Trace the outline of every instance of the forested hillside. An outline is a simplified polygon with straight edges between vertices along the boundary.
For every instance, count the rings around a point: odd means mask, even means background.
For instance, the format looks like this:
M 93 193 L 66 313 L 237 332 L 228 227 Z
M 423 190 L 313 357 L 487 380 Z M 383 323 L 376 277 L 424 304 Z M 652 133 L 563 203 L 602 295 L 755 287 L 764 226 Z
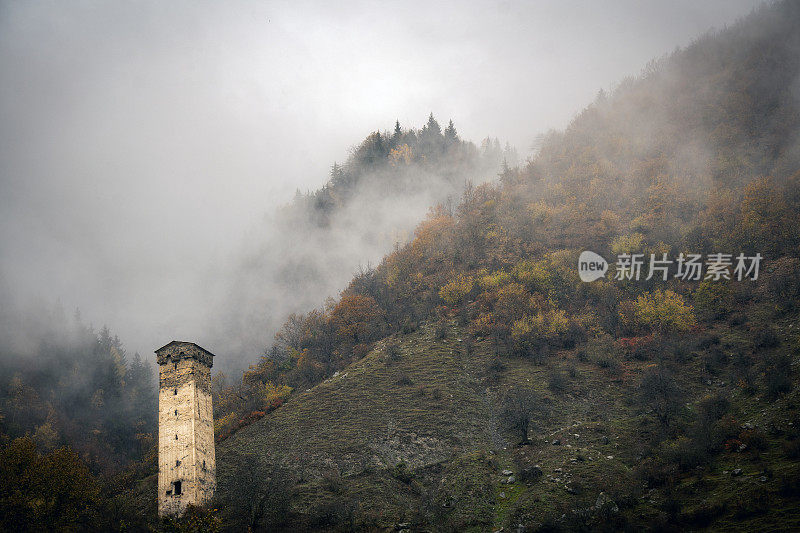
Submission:
M 400 243 L 407 242 L 414 227 L 430 207 L 438 202 L 453 206 L 466 183 L 491 181 L 498 171 L 517 161 L 516 151 L 508 145 L 502 149 L 497 139 L 485 138 L 480 147 L 460 138 L 452 121 L 443 130 L 432 114 L 421 129 L 404 129 L 397 121 L 392 132 L 374 132 L 353 149 L 344 165 L 334 164 L 328 181 L 321 189 L 307 194 L 300 193 L 273 218 L 275 226 L 268 229 L 264 244 L 253 246 L 235 282 L 236 289 L 227 296 L 232 306 L 231 314 L 221 323 L 242 336 L 226 347 L 227 356 L 234 359 L 243 346 L 268 331 L 276 331 L 288 314 L 290 322 L 277 334 L 278 342 L 275 346 L 261 349 L 273 361 L 284 360 L 288 350 L 300 346 L 291 339 L 298 332 L 289 330 L 301 320 L 320 318 L 319 327 L 329 331 L 330 327 L 316 312 L 304 317 L 294 311 L 312 309 L 329 295 L 338 293 L 355 272 L 372 270 L 369 257 L 379 257 Z M 325 366 L 309 359 L 297 368 L 297 373 L 308 377 L 267 385 L 267 392 L 251 393 L 250 383 L 260 389 L 271 378 L 247 372 L 243 383 L 227 377 L 239 375 L 232 363 L 223 359 L 216 379 L 218 412 L 225 413 L 218 421 L 217 435 L 223 437 L 240 425 L 243 418 L 250 419 L 281 403 L 291 388 L 304 383 L 315 383 L 324 375 L 352 360 L 351 353 L 330 348 Z M 377 323 L 368 325 L 354 353 L 362 355 L 367 344 L 389 331 Z M 335 313 L 344 321 L 351 312 L 344 304 Z M 355 312 L 370 313 L 369 307 Z
M 530 351 L 530 339 L 539 339 L 537 352 L 582 341 L 599 332 L 625 336 L 650 330 L 646 324 L 633 324 L 625 308 L 641 294 L 670 288 L 681 299 L 699 294 L 733 305 L 733 291 L 753 291 L 758 284 L 688 283 L 641 281 L 636 284 L 604 281 L 588 285 L 577 283 L 577 254 L 587 248 L 610 259 L 619 252 L 664 253 L 675 260 L 679 253 L 762 253 L 768 268 L 790 276 L 799 238 L 793 216 L 798 203 L 798 109 L 795 13 L 790 5 L 761 10 L 733 28 L 703 37 L 690 47 L 648 65 L 640 77 L 623 81 L 610 96 L 602 93 L 563 131 L 545 135 L 539 154 L 521 168 L 504 167 L 496 184 L 468 185 L 458 206 L 439 204 L 416 230 L 411 243 L 387 256 L 381 264 L 355 277 L 341 298 L 305 315 L 291 315 L 260 363 L 245 374 L 245 383 L 308 386 L 364 355 L 374 341 L 392 332 L 410 332 L 420 323 L 457 312 L 480 335 L 490 334 L 511 351 Z M 539 316 L 542 328 L 552 324 L 548 340 L 528 328 L 532 316 Z
M 641 75 L 599 95 L 564 131 L 544 136 L 538 155 L 519 168 L 504 168 L 497 183 L 467 187 L 458 206 L 439 205 L 416 230 L 413 240 L 353 279 L 339 299 L 316 311 L 291 317 L 262 361 L 245 374 L 243 386 L 217 390 L 221 436 L 227 436 L 232 411 L 244 425 L 289 399 L 286 405 L 220 445 L 220 471 L 234 467 L 236 456 L 256 448 L 265 467 L 276 462 L 295 474 L 290 518 L 319 527 L 392 527 L 391 520 L 455 530 L 523 525 L 533 528 L 705 527 L 713 523 L 733 529 L 798 523 L 790 511 L 798 495 L 796 365 L 800 347 L 798 336 L 800 173 L 798 78 L 800 71 L 800 8 L 787 2 L 764 7 L 734 26 L 705 36 L 686 48 L 648 65 Z M 483 438 L 450 440 L 451 447 L 425 462 L 412 459 L 425 437 L 439 442 L 454 430 L 450 425 L 422 429 L 409 413 L 446 405 L 452 391 L 413 366 L 389 388 L 371 391 L 363 401 L 387 401 L 400 407 L 367 435 L 370 446 L 379 446 L 396 431 L 417 434 L 399 453 L 382 454 L 353 471 L 354 448 L 335 453 L 329 440 L 307 447 L 299 436 L 319 419 L 310 414 L 292 419 L 297 427 L 284 435 L 285 442 L 297 442 L 297 457 L 258 443 L 278 432 L 282 409 L 302 410 L 305 402 L 333 399 L 324 384 L 294 396 L 331 375 L 364 374 L 362 384 L 402 361 L 423 363 L 414 347 L 420 327 L 442 341 L 431 345 L 426 365 L 447 364 L 440 351 L 456 334 L 465 366 L 486 364 L 463 378 L 485 392 L 489 417 L 495 419 L 505 444 L 477 445 L 484 459 L 467 456 Z M 411 516 L 386 499 L 393 489 L 381 484 L 381 467 L 393 480 L 421 480 L 411 491 L 419 498 L 440 501 L 450 470 L 463 459 L 478 469 L 472 481 L 485 489 L 480 504 L 465 503 L 466 493 L 451 494 L 439 508 Z M 612 262 L 611 272 L 598 282 L 582 283 L 577 274 L 578 254 L 590 249 Z M 646 262 L 640 279 L 615 279 L 614 260 L 622 254 L 642 254 Z M 556 460 L 580 466 L 549 471 L 547 482 L 521 474 L 556 464 L 548 434 L 573 448 Z M 698 281 L 682 280 L 677 267 L 680 255 L 699 254 L 706 264 Z M 763 256 L 758 278 L 736 275 L 735 256 Z M 328 489 L 333 508 L 310 510 L 304 493 Z M 732 254 L 724 275 L 708 275 L 711 254 Z M 666 273 L 646 278 L 650 256 L 672 260 Z M 608 411 L 581 411 L 577 398 L 591 398 Z M 319 454 L 328 467 L 308 470 L 306 453 Z M 614 494 L 613 514 L 603 504 L 612 485 L 626 488 Z M 600 433 L 584 445 L 572 444 L 584 430 Z M 509 479 L 497 484 L 501 464 L 513 465 Z M 346 425 L 356 413 L 345 409 L 336 423 Z M 413 403 L 402 387 L 414 387 L 420 392 Z M 385 504 L 386 518 L 369 514 Z M 223 483 L 220 498 L 233 497 Z M 460 487 L 474 497 L 475 484 Z M 563 431 L 575 424 L 574 438 Z
M 332 164 L 328 181 L 317 191 L 306 193 L 298 192 L 291 203 L 266 215 L 264 222 L 248 241 L 220 300 L 212 305 L 216 309 L 211 327 L 217 336 L 224 341 L 227 357 L 220 361 L 221 371 L 242 371 L 278 329 L 289 314 L 309 310 L 329 296 L 335 296 L 360 268 L 376 263 L 398 243 L 406 242 L 414 228 L 432 204 L 456 202 L 465 183 L 471 181 L 480 183 L 493 179 L 505 160 L 513 165 L 518 157 L 509 145 L 502 149 L 498 140 L 487 138 L 479 146 L 461 139 L 452 121 L 443 129 L 432 114 L 421 129 L 403 127 L 396 121 L 392 131 L 375 131 L 352 150 L 343 164 Z

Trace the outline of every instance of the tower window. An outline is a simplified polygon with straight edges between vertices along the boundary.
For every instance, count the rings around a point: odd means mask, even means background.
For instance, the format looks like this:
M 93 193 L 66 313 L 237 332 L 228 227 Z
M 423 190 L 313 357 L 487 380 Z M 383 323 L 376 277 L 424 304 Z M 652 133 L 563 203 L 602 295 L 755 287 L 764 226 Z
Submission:
M 207 461 L 203 460 L 202 465 L 202 469 L 205 470 L 206 470 L 206 462 Z
M 178 391 L 178 390 L 176 387 L 174 390 L 174 395 L 177 395 Z
M 178 465 L 179 467 L 181 463 L 180 460 L 176 460 L 176 466 L 175 464 L 176 468 Z
M 174 493 L 176 495 L 181 495 L 181 488 L 182 490 L 181 483 L 182 485 L 181 481 L 175 481 L 174 483 L 173 481 Z
M 178 414 L 178 413 L 177 409 L 174 410 L 175 416 L 179 415 Z
M 178 440 L 178 436 L 176 433 L 175 438 L 175 440 Z

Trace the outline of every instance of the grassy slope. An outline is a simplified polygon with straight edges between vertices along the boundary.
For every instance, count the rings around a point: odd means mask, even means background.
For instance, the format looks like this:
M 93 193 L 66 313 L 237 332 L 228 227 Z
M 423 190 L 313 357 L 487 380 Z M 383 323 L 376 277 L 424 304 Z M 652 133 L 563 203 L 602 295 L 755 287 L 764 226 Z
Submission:
M 432 330 L 424 330 L 402 338 L 399 357 L 393 361 L 386 353 L 385 346 L 390 339 L 384 340 L 366 357 L 348 367 L 345 371 L 307 391 L 294 395 L 286 405 L 224 441 L 219 447 L 221 481 L 225 478 L 225 456 L 228 451 L 245 451 L 299 468 L 304 478 L 317 478 L 324 475 L 352 475 L 371 468 L 384 468 L 405 461 L 412 468 L 448 460 L 454 450 L 485 449 L 499 442 L 490 402 L 485 398 L 483 380 L 489 357 L 485 352 L 465 357 L 455 329 L 451 329 L 446 339 L 435 342 Z
M 230 458 L 236 452 L 252 456 L 252 460 L 288 465 L 299 481 L 292 495 L 292 524 L 330 528 L 332 522 L 340 521 L 339 527 L 388 528 L 409 521 L 413 525 L 436 523 L 445 528 L 481 531 L 524 523 L 535 526 L 568 515 L 562 525 L 592 524 L 598 513 L 592 509 L 601 491 L 613 497 L 622 509 L 613 520 L 630 524 L 694 520 L 702 524 L 705 514 L 715 527 L 743 531 L 758 525 L 759 529 L 780 523 L 783 528 L 800 527 L 800 513 L 792 501 L 776 497 L 781 480 L 797 475 L 797 461 L 787 461 L 780 445 L 782 430 L 798 423 L 797 391 L 773 403 L 735 389 L 732 403 L 740 420 L 761 428 L 772 427 L 764 452 L 725 453 L 710 468 L 681 480 L 671 493 L 678 506 L 668 504 L 666 491 L 643 489 L 631 474 L 639 460 L 641 437 L 654 427 L 635 400 L 635 385 L 642 370 L 653 363 L 649 361 L 621 361 L 621 367 L 601 369 L 592 361 L 580 362 L 574 352 L 563 352 L 547 368 L 519 358 L 504 358 L 505 369 L 498 372 L 491 369 L 493 348 L 489 341 L 478 342 L 469 356 L 465 352 L 461 330 L 452 323 L 444 339 L 435 338 L 434 327 L 385 341 L 344 373 L 294 397 L 286 405 L 223 442 L 218 449 L 219 489 L 222 496 L 232 489 Z M 546 397 L 548 417 L 534 422 L 531 446 L 510 446 L 510 436 L 502 433 L 496 410 L 503 390 L 526 382 Z M 681 376 L 689 409 L 696 400 L 713 391 L 735 388 L 721 376 L 707 385 L 695 353 L 684 363 Z M 538 481 L 509 483 L 502 471 L 540 465 L 544 475 Z M 555 369 L 573 373 L 565 391 L 555 394 L 548 389 L 548 378 Z M 736 338 L 744 333 L 721 325 L 719 333 L 727 350 L 736 350 Z M 401 348 L 397 361 L 386 356 L 386 342 L 395 342 Z M 394 469 L 400 460 L 407 463 L 412 474 L 410 481 Z M 751 504 L 766 494 L 771 508 L 768 511 Z M 785 324 L 785 345 L 794 343 L 792 330 Z M 331 508 L 347 516 L 347 527 L 340 518 L 331 518 Z M 734 468 L 742 468 L 743 476 L 732 476 Z

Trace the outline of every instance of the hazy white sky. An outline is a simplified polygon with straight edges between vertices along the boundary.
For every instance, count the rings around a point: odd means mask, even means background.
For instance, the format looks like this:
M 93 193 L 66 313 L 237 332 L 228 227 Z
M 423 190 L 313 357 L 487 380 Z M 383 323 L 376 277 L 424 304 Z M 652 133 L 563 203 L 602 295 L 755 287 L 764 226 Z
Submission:
M 477 141 L 488 135 L 512 142 L 524 156 L 538 133 L 563 126 L 603 88 L 639 71 L 647 61 L 686 44 L 708 28 L 721 27 L 748 13 L 759 2 L 742 0 L 578 2 L 88 2 L 66 1 L 36 2 L 0 0 L 0 285 L 20 299 L 60 300 L 67 308 L 80 307 L 87 321 L 108 324 L 132 350 L 148 352 L 174 337 L 199 338 L 198 324 L 181 320 L 180 306 L 201 306 L 207 281 L 226 274 L 226 265 L 256 231 L 264 213 L 289 200 L 296 189 L 315 189 L 324 182 L 332 162 L 345 160 L 348 148 L 376 129 L 391 129 L 396 118 L 405 126 L 421 126 L 431 111 L 444 123 L 452 117 L 463 138 Z

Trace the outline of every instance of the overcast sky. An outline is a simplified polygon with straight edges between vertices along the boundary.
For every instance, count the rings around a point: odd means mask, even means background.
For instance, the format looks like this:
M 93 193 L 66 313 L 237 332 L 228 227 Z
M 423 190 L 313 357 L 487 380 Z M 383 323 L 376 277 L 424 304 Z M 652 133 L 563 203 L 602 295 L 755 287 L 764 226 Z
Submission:
M 476 141 L 489 135 L 511 143 L 525 156 L 538 133 L 563 126 L 602 89 L 640 71 L 647 61 L 686 44 L 711 27 L 719 28 L 750 12 L 759 2 L 745 0 L 578 2 L 150 2 L 0 1 L 0 294 L 5 300 L 60 302 L 68 309 L 80 307 L 86 321 L 109 325 L 131 349 L 146 353 L 174 338 L 199 339 L 203 326 L 180 308 L 204 305 L 204 290 L 215 277 L 223 277 L 232 259 L 263 226 L 264 214 L 291 199 L 295 189 L 315 189 L 326 180 L 331 163 L 345 160 L 348 148 L 376 129 L 391 129 L 396 118 L 405 126 L 421 127 L 430 111 L 444 124 L 452 117 L 462 137 Z

